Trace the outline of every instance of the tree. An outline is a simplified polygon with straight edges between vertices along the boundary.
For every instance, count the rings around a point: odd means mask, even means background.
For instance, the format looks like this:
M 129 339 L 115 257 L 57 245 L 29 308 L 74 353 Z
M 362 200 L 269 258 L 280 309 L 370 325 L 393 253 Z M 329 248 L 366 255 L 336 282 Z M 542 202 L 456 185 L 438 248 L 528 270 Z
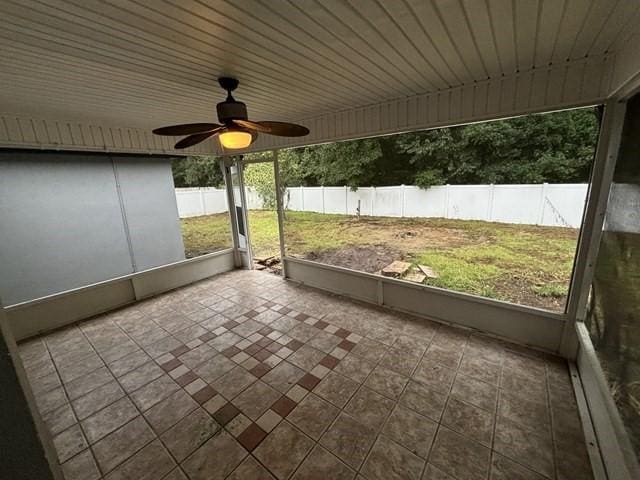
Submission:
M 172 162 L 172 166 L 174 182 L 175 187 L 218 187 L 224 184 L 224 177 L 219 165 L 219 159 L 214 156 L 192 156 L 182 159 L 177 159 Z

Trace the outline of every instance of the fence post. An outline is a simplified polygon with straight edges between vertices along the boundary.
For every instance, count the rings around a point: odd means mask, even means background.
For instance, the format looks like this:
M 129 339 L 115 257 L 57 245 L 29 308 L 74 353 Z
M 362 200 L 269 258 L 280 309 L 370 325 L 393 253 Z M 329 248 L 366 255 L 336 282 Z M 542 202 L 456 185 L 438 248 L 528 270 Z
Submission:
M 204 193 L 202 189 L 200 188 L 199 187 L 198 194 L 199 192 L 200 203 L 201 207 L 202 215 L 206 215 L 207 214 L 205 204 Z
M 374 186 L 372 191 L 371 210 L 371 216 L 375 216 L 376 195 L 376 187 Z
M 299 187 L 300 191 L 300 195 L 301 199 L 300 210 L 303 211 L 305 210 L 304 205 L 304 187 L 301 186 Z
M 322 205 L 322 212 L 324 215 L 325 211 L 325 189 L 323 184 L 321 187 Z
M 494 201 L 495 186 L 492 182 L 490 185 L 489 200 L 488 204 L 487 221 L 491 221 L 492 220 L 492 216 Z
M 445 188 L 445 207 L 444 218 L 449 218 L 449 200 L 450 194 L 449 189 L 450 191 L 450 185 L 446 183 Z
M 405 215 L 405 185 L 403 184 L 401 184 L 401 217 L 404 217 Z
M 542 225 L 544 220 L 544 214 L 546 203 L 546 196 L 547 186 L 548 184 L 546 182 L 542 184 L 541 193 L 541 195 L 539 207 L 539 214 L 538 225 Z
M 348 215 L 348 188 L 345 184 L 344 188 L 345 194 L 345 215 Z

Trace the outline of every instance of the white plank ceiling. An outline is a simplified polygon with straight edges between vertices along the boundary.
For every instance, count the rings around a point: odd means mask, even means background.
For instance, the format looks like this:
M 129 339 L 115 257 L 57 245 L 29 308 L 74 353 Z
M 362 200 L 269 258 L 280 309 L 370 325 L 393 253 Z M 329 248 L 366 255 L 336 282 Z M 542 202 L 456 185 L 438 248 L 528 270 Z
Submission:
M 248 103 L 250 119 L 296 121 L 433 92 L 440 92 L 540 69 L 613 56 L 637 31 L 640 21 L 638 0 L 155 0 L 0 0 L 0 114 L 4 118 L 23 117 L 133 128 L 148 131 L 156 126 L 187 122 L 217 121 L 214 105 L 224 97 L 215 79 L 223 74 L 237 77 L 241 83 L 235 97 Z

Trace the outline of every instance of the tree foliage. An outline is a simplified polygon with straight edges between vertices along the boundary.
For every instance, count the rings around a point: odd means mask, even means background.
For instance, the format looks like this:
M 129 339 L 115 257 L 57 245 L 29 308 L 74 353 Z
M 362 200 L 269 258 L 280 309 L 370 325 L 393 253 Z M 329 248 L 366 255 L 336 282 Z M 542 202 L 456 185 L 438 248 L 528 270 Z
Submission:
M 283 186 L 348 186 L 352 187 L 406 184 L 425 188 L 441 184 L 562 183 L 587 182 L 599 130 L 598 111 L 593 108 L 582 109 L 524 116 L 510 119 L 380 137 L 333 143 L 279 151 L 280 167 Z M 222 182 L 222 176 L 213 157 L 189 157 L 173 170 L 177 186 L 214 186 Z M 266 202 L 275 202 L 272 177 L 266 178 L 257 166 L 254 175 L 249 168 L 245 173 L 246 184 L 257 188 Z M 251 154 L 250 159 L 270 154 Z
M 173 161 L 172 165 L 174 184 L 177 188 L 188 187 L 218 187 L 224 184 L 224 177 L 219 165 L 219 159 L 214 156 L 191 156 L 182 159 L 178 159 Z
M 503 120 L 382 137 L 293 149 L 281 153 L 281 158 L 289 164 L 287 168 L 291 173 L 290 180 L 296 185 L 348 185 L 352 187 L 400 184 L 413 184 L 426 188 L 437 184 L 540 183 L 587 182 L 596 142 L 599 125 L 596 109 L 582 109 L 538 115 L 532 115 Z

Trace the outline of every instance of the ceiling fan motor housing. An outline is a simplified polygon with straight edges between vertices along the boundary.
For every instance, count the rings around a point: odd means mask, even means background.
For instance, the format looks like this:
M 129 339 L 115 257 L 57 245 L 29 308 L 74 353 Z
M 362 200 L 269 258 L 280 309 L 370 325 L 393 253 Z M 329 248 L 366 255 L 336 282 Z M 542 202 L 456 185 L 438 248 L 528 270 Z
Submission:
M 228 100 L 223 102 L 218 103 L 216 108 L 218 116 L 219 122 L 225 124 L 234 119 L 247 120 L 247 109 L 245 103 L 233 100 Z

